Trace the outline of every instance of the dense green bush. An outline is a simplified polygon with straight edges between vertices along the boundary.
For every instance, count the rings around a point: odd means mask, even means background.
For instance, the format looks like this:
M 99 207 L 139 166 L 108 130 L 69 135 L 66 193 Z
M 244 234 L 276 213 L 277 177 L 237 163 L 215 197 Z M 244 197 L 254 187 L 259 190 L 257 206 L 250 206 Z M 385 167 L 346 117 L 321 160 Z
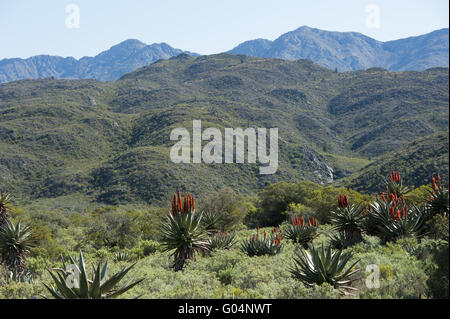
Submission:
M 236 194 L 231 188 L 224 188 L 219 191 L 212 193 L 208 196 L 200 200 L 200 204 L 199 211 L 212 212 L 219 215 L 219 219 L 216 223 L 219 228 L 222 232 L 229 231 L 235 229 L 242 224 L 249 210 L 253 209 L 253 206 L 251 202 L 247 200 L 241 195 Z

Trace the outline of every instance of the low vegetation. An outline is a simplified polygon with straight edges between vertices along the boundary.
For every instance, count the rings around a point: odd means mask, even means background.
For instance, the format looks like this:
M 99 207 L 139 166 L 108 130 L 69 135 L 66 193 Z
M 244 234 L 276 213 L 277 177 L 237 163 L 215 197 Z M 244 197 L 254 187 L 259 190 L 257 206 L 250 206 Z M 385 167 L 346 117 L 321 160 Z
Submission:
M 296 184 L 282 183 L 269 185 L 255 198 L 245 198 L 252 206 L 244 216 L 224 223 L 230 212 L 225 209 L 217 211 L 210 210 L 221 203 L 201 203 L 207 210 L 199 210 L 193 195 L 188 193 L 183 197 L 180 191 L 175 194 L 169 206 L 148 211 L 121 211 L 116 207 L 104 207 L 82 214 L 24 212 L 20 207 L 13 207 L 10 195 L 3 195 L 0 208 L 6 217 L 0 232 L 0 246 L 2 266 L 0 270 L 0 298 L 31 298 L 35 297 L 58 298 L 262 298 L 448 298 L 448 187 L 443 186 L 440 175 L 432 178 L 430 188 L 414 190 L 403 184 L 400 174 L 394 170 L 381 186 L 382 192 L 372 197 L 343 188 L 332 188 L 301 181 Z M 228 207 L 237 207 L 241 198 L 228 189 L 223 191 Z M 102 229 L 115 233 L 115 237 L 102 241 Z M 85 265 L 85 256 L 95 264 L 89 275 Z M 377 278 L 373 278 L 372 267 L 377 269 Z M 208 198 L 219 198 L 221 190 Z M 112 269 L 113 275 L 108 276 L 107 268 Z M 59 267 L 60 259 L 67 261 Z M 127 275 L 128 283 L 121 283 Z M 151 227 L 144 221 L 153 221 Z M 79 258 L 70 257 L 78 252 Z

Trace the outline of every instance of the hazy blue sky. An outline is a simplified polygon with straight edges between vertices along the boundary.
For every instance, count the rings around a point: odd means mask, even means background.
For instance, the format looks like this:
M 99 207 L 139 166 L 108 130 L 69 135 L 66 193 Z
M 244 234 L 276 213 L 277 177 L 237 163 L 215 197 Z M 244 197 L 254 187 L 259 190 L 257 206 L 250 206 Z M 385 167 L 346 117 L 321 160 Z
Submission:
M 395 39 L 427 33 L 440 28 L 447 28 L 449 24 L 449 5 L 447 0 L 381 0 L 377 1 L 353 0 L 220 0 L 162 0 L 158 1 L 128 0 L 124 1 L 82 0 L 52 0 L 29 1 L 21 0 L 0 0 L 0 59 L 8 57 L 27 57 L 39 54 L 45 54 L 80 57 L 85 55 L 92 56 L 124 40 L 131 38 L 138 39 L 146 43 L 165 42 L 174 47 L 203 54 L 217 53 L 229 50 L 244 41 L 259 38 L 275 39 L 282 34 L 304 25 L 332 31 L 357 31 L 382 41 Z M 77 5 L 80 11 L 79 28 L 67 28 L 66 23 L 67 15 L 66 6 L 73 3 Z M 367 25 L 368 15 L 375 12 L 366 13 L 366 9 L 369 4 L 376 4 L 379 9 L 379 27 L 371 19 Z M 77 20 L 69 19 L 72 27 Z

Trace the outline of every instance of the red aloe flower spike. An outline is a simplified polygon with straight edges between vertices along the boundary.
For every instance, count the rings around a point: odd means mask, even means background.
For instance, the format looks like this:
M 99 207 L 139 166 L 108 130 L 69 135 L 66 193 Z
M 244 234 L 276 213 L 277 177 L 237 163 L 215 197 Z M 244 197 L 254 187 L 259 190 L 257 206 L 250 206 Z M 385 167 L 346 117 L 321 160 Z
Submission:
M 302 215 L 301 220 L 301 227 L 305 226 L 304 225 L 304 219 Z
M 390 207 L 390 214 L 392 218 L 396 217 L 394 215 L 394 207 Z
M 400 184 L 401 180 L 401 177 L 399 172 L 397 178 L 398 176 L 398 181 Z
M 178 201 L 177 205 L 178 204 L 177 210 L 178 208 L 178 212 L 181 212 L 182 210 L 182 204 L 181 193 L 179 189 L 178 190 L 178 195 L 177 193 L 178 197 L 177 199 Z
M 406 214 L 405 209 L 403 206 L 402 211 L 402 219 L 404 219 Z
M 435 179 L 436 178 L 432 177 L 432 187 L 435 189 L 437 189 L 436 182 L 435 183 Z
M 264 229 L 264 241 L 266 238 L 266 231 Z
M 400 219 L 400 211 L 401 210 L 397 209 L 396 214 L 396 220 Z

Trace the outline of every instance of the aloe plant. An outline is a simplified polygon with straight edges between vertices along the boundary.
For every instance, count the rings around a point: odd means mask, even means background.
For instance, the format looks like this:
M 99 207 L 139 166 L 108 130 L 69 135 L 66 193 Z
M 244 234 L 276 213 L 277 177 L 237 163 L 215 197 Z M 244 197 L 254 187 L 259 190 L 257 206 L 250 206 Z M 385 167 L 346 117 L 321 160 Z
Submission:
M 252 256 L 273 255 L 278 254 L 281 250 L 282 246 L 281 239 L 282 231 L 275 227 L 269 236 L 266 233 L 266 231 L 264 231 L 262 236 L 259 235 L 259 227 L 257 227 L 257 233 L 252 235 L 251 237 L 245 240 L 241 244 L 241 250 L 249 256 L 252 257 Z
M 214 235 L 210 238 L 209 239 L 208 244 L 210 252 L 211 251 L 223 249 L 230 249 L 235 243 L 235 234 L 231 234 L 227 232 L 223 233 L 221 232 Z
M 128 261 L 132 259 L 132 256 L 127 252 L 116 252 L 113 258 L 114 262 L 119 262 Z
M 206 211 L 202 213 L 203 217 L 202 218 L 202 224 L 205 230 L 213 234 L 217 233 L 219 231 L 220 227 L 219 223 L 221 218 L 220 214 L 217 213 L 212 211 Z
M 116 298 L 134 287 L 144 280 L 143 278 L 121 286 L 117 286 L 120 282 L 135 265 L 135 264 L 123 269 L 115 274 L 107 278 L 107 269 L 108 265 L 107 260 L 102 267 L 100 262 L 96 267 L 93 266 L 91 278 L 89 280 L 82 252 L 80 250 L 78 261 L 73 257 L 69 257 L 70 264 L 63 263 L 63 268 L 54 268 L 49 272 L 53 280 L 55 286 L 44 284 L 45 288 L 50 292 L 51 296 L 57 299 L 109 299 Z
M 332 248 L 340 250 L 340 249 L 344 249 L 346 244 L 347 240 L 346 236 L 344 232 L 335 232 L 328 235 L 328 238 L 330 245 Z
M 325 249 L 323 245 L 317 249 L 312 245 L 308 250 L 301 249 L 294 258 L 294 267 L 289 270 L 293 277 L 299 280 L 310 287 L 327 283 L 338 289 L 343 293 L 348 294 L 350 290 L 358 290 L 349 285 L 360 278 L 354 275 L 360 271 L 354 268 L 359 261 L 356 261 L 352 264 L 346 267 L 353 255 L 347 252 L 345 253 L 341 250 L 334 250 L 329 246 Z
M 14 272 L 21 276 L 25 270 L 26 261 L 26 257 L 29 253 L 31 248 L 35 246 L 36 242 L 35 238 L 32 235 L 29 225 L 23 226 L 20 220 L 15 224 L 6 219 L 6 223 L 0 228 L 0 252 L 2 260 L 9 270 Z
M 441 179 L 439 173 L 436 179 L 432 176 L 432 188 L 429 192 L 429 199 L 427 203 L 429 219 L 435 215 L 440 214 L 448 218 L 449 212 L 449 189 L 447 185 L 447 189 L 441 185 Z
M 388 178 L 383 180 L 385 185 L 386 193 L 389 194 L 389 193 L 396 194 L 399 198 L 403 195 L 405 195 L 412 190 L 412 188 L 403 184 L 400 173 L 396 171 L 392 171 Z
M 317 219 L 313 218 L 307 222 L 305 222 L 302 216 L 299 220 L 298 216 L 296 216 L 291 218 L 290 224 L 286 227 L 283 236 L 288 239 L 292 240 L 295 243 L 303 245 L 305 248 L 318 236 L 317 229 L 318 223 Z
M 193 196 L 189 194 L 184 198 L 183 204 L 180 192 L 178 190 L 178 194 L 173 196 L 172 205 L 172 211 L 167 218 L 166 222 L 162 226 L 162 231 L 163 235 L 162 242 L 163 251 L 173 251 L 174 262 L 173 267 L 175 271 L 183 270 L 186 260 L 195 260 L 196 255 L 200 253 L 204 253 L 208 251 L 208 232 L 202 227 L 202 214 L 196 214 L 195 209 L 195 201 Z
M 420 207 L 414 206 L 410 208 L 403 199 L 394 200 L 395 201 L 388 202 L 381 200 L 376 201 L 371 205 L 371 210 L 368 216 L 368 224 L 372 225 L 374 234 L 380 237 L 385 242 L 390 241 L 394 241 L 400 238 L 411 237 L 419 237 L 425 214 L 424 207 Z
M 338 201 L 338 206 L 337 210 L 331 212 L 331 216 L 330 219 L 333 225 L 333 229 L 344 234 L 345 235 L 344 248 L 353 245 L 362 241 L 362 232 L 364 217 L 364 209 L 359 205 L 349 205 L 347 196 L 340 194 Z
M 0 228 L 4 225 L 5 225 L 8 220 L 9 222 L 9 213 L 11 209 L 10 207 L 10 203 L 12 198 L 10 194 L 0 192 Z

